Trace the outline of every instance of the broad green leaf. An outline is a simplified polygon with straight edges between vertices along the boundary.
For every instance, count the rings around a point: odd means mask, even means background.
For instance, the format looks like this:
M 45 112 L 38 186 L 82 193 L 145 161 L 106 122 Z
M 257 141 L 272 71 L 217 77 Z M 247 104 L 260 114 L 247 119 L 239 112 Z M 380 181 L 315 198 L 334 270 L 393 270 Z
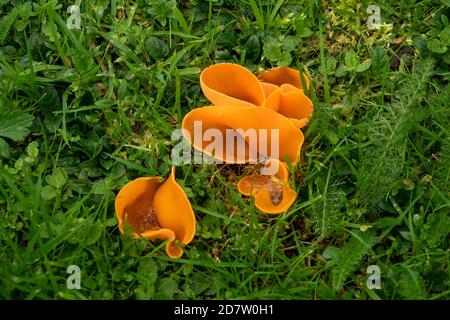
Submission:
M 372 57 L 372 70 L 376 73 L 381 74 L 386 73 L 389 69 L 389 60 L 387 55 L 386 52 L 383 47 L 379 46 L 377 46 L 372 52 L 371 59 Z
M 36 141 L 32 141 L 27 147 L 26 152 L 27 150 L 27 155 L 24 160 L 28 163 L 34 163 L 38 156 L 39 152 L 38 146 L 38 142 Z
M 260 43 L 259 38 L 255 35 L 251 35 L 253 36 L 250 36 L 245 45 L 246 51 L 246 58 L 251 61 L 254 61 L 259 58 L 260 54 Z
M 47 20 L 44 24 L 43 22 L 42 30 L 43 34 L 48 37 L 49 41 L 51 42 L 55 42 L 55 41 L 60 39 L 60 35 L 57 31 L 57 28 L 53 20 Z M 56 37 L 58 39 L 55 39 L 55 35 Z
M 95 244 L 93 243 L 97 242 L 100 237 L 102 233 L 102 228 L 96 223 L 88 223 L 83 229 L 82 227 L 83 233 L 83 234 L 81 238 L 82 242 L 85 246 Z
M 46 200 L 50 200 L 56 197 L 57 196 L 57 192 L 55 188 L 54 187 L 50 185 L 45 185 L 41 190 L 41 195 L 42 199 Z
M 15 29 L 19 32 L 23 32 L 23 31 L 27 26 L 29 22 L 28 20 L 20 19 L 18 19 L 15 23 Z
M 169 49 L 165 42 L 163 41 L 158 38 L 151 36 L 150 38 L 146 40 L 145 45 L 145 47 L 148 52 L 150 56 L 156 60 L 161 60 L 166 57 L 169 53 Z
M 7 142 L 4 139 L 0 138 L 0 158 L 9 158 L 10 154 L 9 150 L 9 146 Z
M 348 68 L 344 65 L 340 65 L 337 69 L 335 73 L 336 78 L 337 77 L 341 77 L 346 75 L 347 74 Z
M 431 51 L 435 53 L 441 54 L 446 52 L 447 50 L 447 49 L 446 45 L 441 42 L 441 41 L 437 39 L 433 39 L 429 42 L 428 46 Z
M 287 36 L 282 42 L 282 47 L 283 51 L 288 52 L 288 53 L 295 49 L 298 43 L 298 41 L 295 37 L 291 36 Z
M 449 44 L 450 46 L 450 25 L 447 26 L 447 27 L 443 29 L 440 33 L 440 38 L 443 43 L 448 46 Z
M 155 284 L 157 280 L 158 270 L 157 264 L 154 260 L 149 258 L 144 258 L 140 263 L 138 267 L 137 275 L 137 279 L 139 283 L 146 286 L 150 286 Z
M 336 69 L 337 61 L 334 57 L 330 56 L 331 57 L 327 57 L 325 61 L 326 64 L 327 74 L 333 74 Z M 325 71 L 322 65 L 318 69 L 320 73 L 324 74 L 325 72 Z
M 52 175 L 46 177 L 46 182 L 52 186 L 59 189 L 63 187 L 67 180 L 66 175 L 66 173 L 60 168 L 55 168 L 52 174 Z
M 85 73 L 95 66 L 97 66 L 94 62 L 94 61 L 92 57 L 87 50 L 73 50 L 71 53 L 71 57 L 74 64 L 77 69 L 80 73 Z
M 292 60 L 292 59 L 291 55 L 287 52 L 283 52 L 279 61 L 278 65 L 281 66 L 289 66 L 291 64 Z
M 337 248 L 334 246 L 330 245 L 323 251 L 322 256 L 327 260 L 329 260 L 335 257 L 338 253 L 338 248 Z
M 424 35 L 420 35 L 415 37 L 414 37 L 412 41 L 414 46 L 423 54 L 427 54 L 429 52 L 428 49 L 428 43 L 427 39 Z
M 102 194 L 107 194 L 105 193 L 109 192 L 109 187 L 108 183 L 106 179 L 101 179 L 103 180 L 98 180 L 93 184 L 92 191 L 95 194 L 101 195 Z
M 187 67 L 189 68 L 178 69 L 177 71 L 179 76 L 187 76 L 199 74 L 201 71 L 201 69 L 197 67 Z
M 8 111 L 4 108 L 0 110 L 0 136 L 8 138 L 17 141 L 22 139 L 26 137 L 30 132 L 29 128 L 32 124 L 34 117 L 26 113 L 21 110 L 15 109 L 17 110 Z
M 51 85 L 40 88 L 43 98 L 39 103 L 38 106 L 39 106 L 39 110 L 43 115 L 47 116 L 51 115 L 53 111 L 61 110 L 61 99 L 56 89 Z
M 326 59 L 327 70 L 330 72 L 335 70 L 336 69 L 337 61 L 334 57 L 330 56 L 326 58 Z
M 400 234 L 405 240 L 409 241 L 413 240 L 411 238 L 411 233 L 408 231 L 407 231 L 404 230 L 399 232 Z
M 173 296 L 178 286 L 177 282 L 171 278 L 162 278 L 158 283 L 157 289 L 156 291 L 157 293 L 155 299 L 165 300 L 168 299 L 173 299 Z
M 363 63 L 358 64 L 355 71 L 358 72 L 363 72 L 369 69 L 371 65 L 371 59 L 368 59 L 362 62 Z

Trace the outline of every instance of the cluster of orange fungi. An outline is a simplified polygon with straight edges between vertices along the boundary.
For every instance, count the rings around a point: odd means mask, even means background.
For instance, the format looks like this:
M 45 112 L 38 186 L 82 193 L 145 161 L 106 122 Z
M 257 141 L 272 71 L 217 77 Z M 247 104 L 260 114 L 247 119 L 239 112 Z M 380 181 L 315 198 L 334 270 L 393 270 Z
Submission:
M 308 123 L 313 111 L 312 101 L 304 94 L 304 86 L 309 87 L 309 79 L 296 70 L 286 67 L 278 67 L 263 72 L 257 76 L 242 66 L 228 63 L 211 65 L 201 73 L 200 82 L 203 93 L 213 105 L 194 109 L 185 116 L 182 123 L 184 137 L 196 149 L 218 160 L 234 163 L 264 163 L 261 172 L 245 176 L 236 185 L 241 194 L 254 197 L 256 208 L 264 213 L 275 214 L 286 212 L 296 199 L 296 192 L 290 187 L 288 167 L 284 161 L 288 159 L 294 165 L 298 163 L 304 138 L 301 129 Z M 142 177 L 129 182 L 119 192 L 114 204 L 120 231 L 124 232 L 124 220 L 130 226 L 135 238 L 143 237 L 152 240 L 158 239 L 167 240 L 166 251 L 169 257 L 178 258 L 183 254 L 182 246 L 191 242 L 195 233 L 195 216 L 188 198 L 175 179 L 175 167 L 172 168 L 169 178 L 163 181 L 161 177 Z M 256 130 L 257 134 L 263 128 L 269 145 L 275 137 L 271 137 L 272 129 L 277 129 L 278 148 L 277 157 L 272 156 L 271 150 L 256 150 L 257 159 L 249 159 L 249 145 L 244 155 L 217 153 L 209 154 L 204 141 L 193 139 L 195 121 L 201 121 L 203 130 L 217 129 L 225 133 L 226 129 Z M 274 174 L 264 173 L 264 169 L 273 165 L 277 166 Z

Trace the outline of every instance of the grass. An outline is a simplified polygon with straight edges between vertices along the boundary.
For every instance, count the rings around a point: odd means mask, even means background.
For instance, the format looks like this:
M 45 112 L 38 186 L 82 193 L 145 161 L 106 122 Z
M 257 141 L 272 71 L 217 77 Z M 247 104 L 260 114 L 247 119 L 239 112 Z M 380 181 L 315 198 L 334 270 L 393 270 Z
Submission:
M 448 1 L 389 1 L 380 6 L 383 25 L 379 30 L 369 30 L 366 25 L 368 1 L 231 1 L 98 0 L 81 3 L 82 29 L 73 31 L 66 27 L 68 1 L 2 0 L 0 4 L 0 298 L 9 299 L 449 299 L 450 163 L 450 119 L 448 110 L 449 22 Z M 200 91 L 198 75 L 205 66 L 222 61 L 239 63 L 254 71 L 284 64 L 303 70 L 312 80 L 310 95 L 315 107 L 314 117 L 306 129 L 301 164 L 292 170 L 299 198 L 287 213 L 274 217 L 258 213 L 251 199 L 242 198 L 234 185 L 248 168 L 238 165 L 188 165 L 177 168 L 177 179 L 191 200 L 197 219 L 197 234 L 181 259 L 167 258 L 163 243 L 152 243 L 119 235 L 113 202 L 120 187 L 138 176 L 156 175 L 167 176 L 170 168 L 171 134 L 188 110 L 209 104 Z M 66 288 L 67 267 L 78 264 L 82 273 L 80 291 Z M 381 271 L 381 289 L 368 289 L 366 269 L 377 264 Z

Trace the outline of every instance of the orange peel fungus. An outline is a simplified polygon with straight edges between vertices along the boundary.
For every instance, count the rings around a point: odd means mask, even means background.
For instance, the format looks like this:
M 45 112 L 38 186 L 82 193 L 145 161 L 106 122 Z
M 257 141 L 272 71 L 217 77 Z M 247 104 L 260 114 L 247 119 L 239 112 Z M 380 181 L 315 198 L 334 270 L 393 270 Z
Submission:
M 230 163 L 241 163 L 256 162 L 263 158 L 277 158 L 283 161 L 287 156 L 291 162 L 298 163 L 301 149 L 304 139 L 303 133 L 299 130 L 285 117 L 268 108 L 233 106 L 226 106 L 210 106 L 194 109 L 184 117 L 182 124 L 185 139 L 198 150 L 220 161 Z M 210 129 L 214 130 L 218 133 L 215 139 L 204 137 L 203 133 Z M 235 139 L 234 144 L 236 148 L 227 148 L 228 139 Z M 237 152 L 237 147 L 241 142 L 244 146 L 246 152 Z M 236 134 L 235 138 L 228 136 L 227 129 Z M 196 122 L 202 126 L 196 133 Z M 254 135 L 245 135 L 253 130 Z M 251 144 L 251 140 L 256 143 Z
M 313 102 L 304 94 L 309 88 L 310 80 L 297 70 L 287 67 L 277 67 L 263 72 L 256 76 L 249 70 L 239 65 L 230 63 L 218 63 L 210 66 L 203 70 L 200 76 L 200 84 L 205 97 L 215 105 L 195 109 L 188 113 L 183 120 L 182 126 L 185 139 L 192 143 L 194 148 L 222 162 L 231 163 L 256 163 L 267 158 L 266 166 L 275 162 L 280 166 L 275 174 L 252 174 L 241 179 L 238 184 L 239 193 L 254 197 L 256 207 L 264 213 L 277 214 L 287 211 L 296 199 L 296 192 L 289 186 L 287 165 L 283 162 L 286 158 L 294 164 L 298 163 L 304 139 L 301 129 L 307 125 L 313 112 Z M 225 132 L 230 129 L 238 132 L 232 144 L 245 144 L 244 152 L 239 152 L 236 147 L 226 149 L 229 137 Z M 218 131 L 222 140 L 208 136 L 205 140 L 202 132 L 210 129 Z M 244 133 L 250 129 L 255 129 L 258 140 L 256 144 L 250 144 L 251 136 Z M 266 148 L 261 147 L 259 137 L 262 130 L 267 130 Z M 195 122 L 202 123 L 200 133 L 196 129 Z M 278 136 L 271 135 L 272 129 L 278 129 Z M 275 138 L 279 140 L 275 142 L 276 152 L 271 148 Z
M 289 175 L 286 163 L 274 159 L 270 159 L 264 165 L 266 169 L 272 165 L 277 165 L 278 169 L 276 173 L 272 175 L 266 174 L 253 174 L 243 177 L 237 184 L 238 191 L 245 196 L 253 196 L 255 201 L 255 205 L 260 211 L 271 214 L 279 214 L 287 211 L 295 201 L 297 196 L 296 192 L 289 186 Z
M 263 72 L 257 77 L 247 69 L 239 65 L 230 63 L 219 63 L 208 67 L 200 74 L 200 82 L 202 90 L 207 99 L 215 105 L 228 105 L 245 107 L 254 106 L 260 106 L 269 108 L 277 112 L 290 119 L 297 128 L 302 128 L 308 123 L 313 111 L 313 106 L 312 102 L 304 93 L 301 77 L 307 88 L 309 87 L 309 79 L 297 70 L 287 67 L 277 67 Z
M 190 203 L 185 193 L 179 184 L 175 181 L 175 167 L 172 167 L 169 177 L 163 183 L 161 177 L 143 177 L 135 179 L 124 186 L 119 192 L 115 201 L 115 210 L 118 222 L 120 232 L 124 234 L 124 220 L 132 228 L 134 238 L 144 237 L 152 241 L 158 239 L 163 240 L 167 240 L 166 247 L 166 251 L 169 257 L 174 258 L 182 257 L 183 249 L 177 244 L 177 240 L 186 245 L 191 242 L 195 234 L 195 216 Z

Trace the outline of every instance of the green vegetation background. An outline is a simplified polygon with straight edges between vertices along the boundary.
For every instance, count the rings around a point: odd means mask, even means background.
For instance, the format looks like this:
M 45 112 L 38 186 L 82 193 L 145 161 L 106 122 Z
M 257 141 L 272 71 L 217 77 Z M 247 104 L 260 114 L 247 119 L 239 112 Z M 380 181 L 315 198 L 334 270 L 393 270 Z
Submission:
M 67 7 L 74 2 L 0 0 L 0 297 L 6 299 L 317 299 L 449 299 L 450 163 L 449 86 L 450 40 L 449 1 L 376 1 L 201 0 L 97 0 L 81 2 L 81 30 L 67 29 Z M 170 167 L 171 133 L 190 109 L 208 104 L 199 87 L 199 74 L 205 66 L 224 61 L 242 64 L 254 72 L 282 64 L 303 70 L 313 79 L 310 94 L 315 106 L 314 116 L 306 130 L 301 164 L 293 170 L 298 199 L 288 213 L 274 217 L 257 213 L 251 200 L 242 198 L 235 188 L 236 181 L 250 169 L 239 165 L 187 165 L 177 169 L 177 180 L 187 192 L 197 217 L 197 235 L 180 260 L 168 259 L 162 244 L 120 236 L 113 206 L 116 192 L 127 182 L 139 176 L 156 175 L 167 176 Z M 76 264 L 82 269 L 81 290 L 66 289 L 67 266 Z M 366 9 L 369 4 L 379 4 L 383 26 L 377 30 L 368 30 Z M 382 289 L 370 290 L 366 285 L 368 265 L 380 266 Z

